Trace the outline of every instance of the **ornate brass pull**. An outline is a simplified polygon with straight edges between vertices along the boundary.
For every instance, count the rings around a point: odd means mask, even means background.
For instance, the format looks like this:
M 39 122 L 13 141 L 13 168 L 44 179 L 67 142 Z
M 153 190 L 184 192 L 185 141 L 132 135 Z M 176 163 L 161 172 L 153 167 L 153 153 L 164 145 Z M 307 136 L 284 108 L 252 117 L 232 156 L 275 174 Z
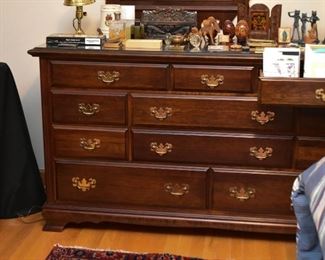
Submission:
M 72 186 L 75 187 L 83 192 L 89 191 L 91 188 L 95 188 L 96 186 L 96 179 L 90 178 L 89 177 L 88 182 L 84 177 L 80 182 L 80 178 L 78 177 L 73 177 L 72 180 Z
M 88 104 L 82 103 L 81 102 L 78 106 L 79 110 L 79 112 L 83 114 L 83 115 L 90 116 L 94 115 L 94 114 L 99 112 L 100 108 L 100 105 L 98 104 L 92 104 L 86 103 Z
M 321 101 L 325 102 L 325 92 L 323 88 L 319 88 L 321 89 L 316 89 L 315 92 L 315 97 L 316 99 L 320 99 Z
M 165 143 L 165 145 L 161 143 L 158 146 L 157 142 L 151 142 L 150 145 L 151 151 L 153 151 L 159 155 L 160 156 L 162 156 L 172 151 L 172 146 L 173 148 L 172 144 L 168 143 Z
M 97 138 L 92 139 L 80 138 L 80 145 L 84 150 L 91 151 L 95 150 L 96 148 L 100 148 L 101 143 L 100 139 L 95 139 Z
M 165 108 L 161 107 L 157 108 L 158 107 L 150 107 L 150 111 L 151 115 L 155 117 L 157 119 L 162 121 L 163 120 L 167 118 L 172 115 L 172 108 L 166 107 Z
M 271 111 L 266 112 L 266 113 L 263 111 L 260 112 L 256 110 L 251 112 L 251 119 L 256 121 L 262 125 L 264 125 L 268 123 L 269 122 L 274 120 L 275 114 L 274 112 L 269 112 Z
M 224 83 L 224 76 L 222 75 L 217 74 L 216 76 L 212 75 L 210 76 L 206 74 L 202 75 L 201 76 L 201 83 L 208 86 L 211 89 L 213 89 Z
M 261 146 L 260 148 L 255 147 L 251 147 L 250 150 L 250 155 L 258 159 L 259 160 L 263 160 L 267 158 L 267 157 L 271 157 L 273 152 L 273 149 L 269 147 L 266 147 L 264 150 Z
M 230 187 L 229 190 L 230 196 L 235 198 L 241 201 L 246 201 L 252 198 L 255 198 L 255 193 L 256 193 L 254 188 L 252 188 L 248 187 L 247 190 L 243 187 L 242 186 L 239 190 L 235 185 L 234 187 Z
M 174 196 L 182 196 L 189 192 L 189 185 L 187 184 L 178 184 L 166 183 L 164 186 L 164 191 Z
M 109 84 L 108 85 L 119 80 L 120 73 L 116 71 L 111 72 L 107 71 L 106 72 L 102 71 L 98 71 L 97 73 L 98 75 L 98 79 L 105 83 Z

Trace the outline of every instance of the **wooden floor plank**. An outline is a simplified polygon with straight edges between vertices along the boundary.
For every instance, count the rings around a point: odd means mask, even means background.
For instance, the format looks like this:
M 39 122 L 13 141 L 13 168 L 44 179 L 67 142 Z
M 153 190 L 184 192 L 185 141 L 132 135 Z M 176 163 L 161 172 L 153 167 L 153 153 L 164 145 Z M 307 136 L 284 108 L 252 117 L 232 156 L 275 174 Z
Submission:
M 145 227 L 128 225 L 112 224 L 96 224 L 71 225 L 61 232 L 48 232 L 42 231 L 44 222 L 40 213 L 24 218 L 25 223 L 20 219 L 14 219 L 0 220 L 0 250 L 2 259 L 19 260 L 17 259 L 32 260 L 44 259 L 50 251 L 53 245 L 57 243 L 68 246 L 81 246 L 85 247 L 142 252 L 146 252 L 169 253 L 208 259 L 233 260 L 271 260 L 275 259 L 288 260 L 295 260 L 295 237 L 286 235 L 264 234 L 202 229 L 186 229 Z

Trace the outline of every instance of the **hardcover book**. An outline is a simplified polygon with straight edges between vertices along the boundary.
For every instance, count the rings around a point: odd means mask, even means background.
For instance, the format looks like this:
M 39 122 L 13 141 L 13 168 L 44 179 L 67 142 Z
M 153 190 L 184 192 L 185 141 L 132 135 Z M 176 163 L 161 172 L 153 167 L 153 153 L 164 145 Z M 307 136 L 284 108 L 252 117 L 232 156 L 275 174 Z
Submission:
M 69 44 L 73 45 L 86 45 L 101 46 L 105 41 L 106 37 L 103 35 L 84 35 L 64 34 L 53 34 L 46 37 L 46 44 L 49 45 Z

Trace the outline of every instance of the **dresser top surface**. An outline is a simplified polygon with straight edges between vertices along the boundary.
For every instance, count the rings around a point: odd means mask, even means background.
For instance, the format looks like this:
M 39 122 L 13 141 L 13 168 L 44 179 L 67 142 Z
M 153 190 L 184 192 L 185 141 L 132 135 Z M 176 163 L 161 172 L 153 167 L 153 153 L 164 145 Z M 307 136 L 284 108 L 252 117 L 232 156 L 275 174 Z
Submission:
M 29 54 L 36 57 L 59 59 L 70 58 L 76 58 L 86 60 L 104 60 L 108 61 L 108 58 L 113 59 L 116 61 L 127 59 L 131 61 L 136 60 L 149 61 L 153 62 L 157 61 L 164 62 L 185 62 L 192 61 L 190 62 L 203 61 L 209 63 L 218 60 L 226 63 L 245 62 L 249 61 L 259 64 L 262 60 L 262 54 L 256 54 L 251 52 L 237 51 L 211 51 L 203 50 L 199 51 L 183 50 L 168 50 L 164 49 L 158 50 L 126 50 L 104 49 L 97 50 L 91 49 L 67 48 L 50 48 L 43 45 L 34 48 L 28 51 Z

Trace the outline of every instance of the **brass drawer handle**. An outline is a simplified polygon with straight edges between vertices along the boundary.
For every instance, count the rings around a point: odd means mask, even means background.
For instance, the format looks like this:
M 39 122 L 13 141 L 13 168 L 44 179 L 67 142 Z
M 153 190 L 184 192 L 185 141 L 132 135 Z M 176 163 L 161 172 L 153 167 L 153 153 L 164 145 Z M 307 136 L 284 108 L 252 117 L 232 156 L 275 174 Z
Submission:
M 263 160 L 267 158 L 267 157 L 271 157 L 273 152 L 273 149 L 269 147 L 266 147 L 264 150 L 261 146 L 260 148 L 255 147 L 251 147 L 250 150 L 250 155 L 254 157 L 259 160 Z
M 84 115 L 89 116 L 93 116 L 94 114 L 99 112 L 100 110 L 100 105 L 98 104 L 94 104 L 86 103 L 88 104 L 83 103 L 79 103 L 78 108 L 79 108 L 79 112 Z
M 189 185 L 187 184 L 180 184 L 166 183 L 164 186 L 164 190 L 171 195 L 176 196 L 182 196 L 188 193 L 189 193 Z
M 101 143 L 100 139 L 95 139 L 97 138 L 92 139 L 80 138 L 80 148 L 81 146 L 84 150 L 91 151 L 96 150 L 94 149 L 100 148 Z
M 156 153 L 160 156 L 162 156 L 168 153 L 169 152 L 171 152 L 173 147 L 172 144 L 168 143 L 165 143 L 165 145 L 161 143 L 160 142 L 159 146 L 157 142 L 151 142 L 150 145 L 151 151 L 155 152 Z
M 217 76 L 212 75 L 210 76 L 206 74 L 202 75 L 201 76 L 201 82 L 203 85 L 207 85 L 210 89 L 213 89 L 224 83 L 224 76 L 219 74 L 215 75 Z
M 84 177 L 80 182 L 80 178 L 78 177 L 73 177 L 72 180 L 72 186 L 77 188 L 77 189 L 82 191 L 83 192 L 89 191 L 91 188 L 95 188 L 96 186 L 96 179 L 90 178 L 87 181 Z
M 105 71 L 99 71 L 97 72 L 98 78 L 98 79 L 105 83 L 107 83 L 107 85 L 108 85 L 119 80 L 120 73 L 116 71 L 111 72 L 109 71 L 103 72 Z
M 315 92 L 315 97 L 316 99 L 320 99 L 321 101 L 325 102 L 325 92 L 323 88 L 319 88 L 321 89 L 316 89 Z
M 263 111 L 260 112 L 256 110 L 257 111 L 251 111 L 251 119 L 256 121 L 262 125 L 264 125 L 268 123 L 269 122 L 274 120 L 275 114 L 274 112 L 269 112 L 271 111 L 266 112 L 266 113 Z
M 249 186 L 246 190 L 244 187 L 241 187 L 239 190 L 238 187 L 234 186 L 229 188 L 229 192 L 230 196 L 235 198 L 239 200 L 240 201 L 246 201 L 252 198 L 255 198 L 255 194 L 256 192 L 254 188 L 250 188 Z
M 172 114 L 172 108 L 166 107 L 165 108 L 161 107 L 157 108 L 158 107 L 150 107 L 150 111 L 151 115 L 157 119 L 162 121 L 163 120 L 171 116 Z

